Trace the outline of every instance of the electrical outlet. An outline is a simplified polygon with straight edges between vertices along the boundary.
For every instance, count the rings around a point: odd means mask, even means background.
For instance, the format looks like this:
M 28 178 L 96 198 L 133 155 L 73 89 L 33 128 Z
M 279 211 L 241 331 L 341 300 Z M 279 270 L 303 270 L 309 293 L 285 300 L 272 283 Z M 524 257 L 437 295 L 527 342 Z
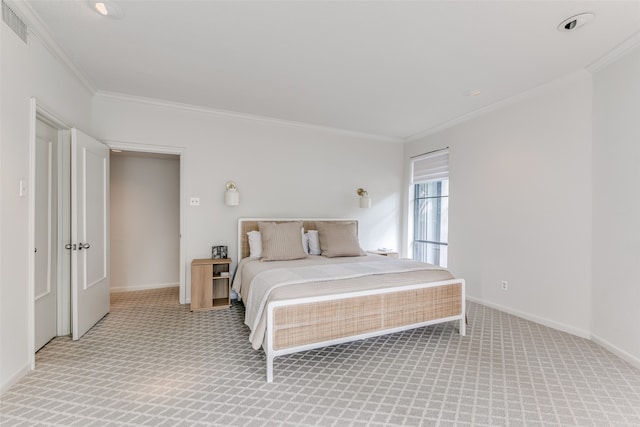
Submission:
M 190 200 L 190 206 L 200 206 L 200 198 L 198 197 L 191 197 Z
M 504 292 L 505 291 L 509 290 L 508 282 L 504 280 L 502 281 L 501 282 L 501 288 Z

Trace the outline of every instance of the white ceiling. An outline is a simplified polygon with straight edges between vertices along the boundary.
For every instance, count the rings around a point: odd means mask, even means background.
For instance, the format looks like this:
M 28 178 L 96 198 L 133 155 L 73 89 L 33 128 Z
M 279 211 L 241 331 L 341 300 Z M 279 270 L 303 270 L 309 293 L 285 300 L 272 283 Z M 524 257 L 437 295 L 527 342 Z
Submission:
M 151 1 L 115 0 L 123 14 L 121 19 L 102 18 L 89 7 L 89 1 L 26 1 L 44 23 L 49 33 L 95 90 L 156 99 L 233 112 L 337 128 L 379 136 L 403 139 L 443 125 L 464 115 L 588 66 L 640 31 L 640 1 L 335 1 Z M 564 18 L 587 11 L 597 15 L 588 25 L 573 32 L 561 33 L 555 29 Z M 481 96 L 468 97 L 463 94 L 470 89 L 482 90 Z

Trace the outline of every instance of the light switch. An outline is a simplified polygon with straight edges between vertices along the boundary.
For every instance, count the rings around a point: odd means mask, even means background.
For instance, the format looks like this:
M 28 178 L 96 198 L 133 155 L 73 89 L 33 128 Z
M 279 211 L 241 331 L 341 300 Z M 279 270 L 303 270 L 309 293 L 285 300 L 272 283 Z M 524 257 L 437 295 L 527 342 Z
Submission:
M 190 200 L 190 206 L 200 206 L 200 198 L 198 197 L 191 197 Z
M 19 182 L 19 196 L 22 197 L 26 197 L 27 191 L 27 185 L 25 180 L 23 179 L 22 178 Z

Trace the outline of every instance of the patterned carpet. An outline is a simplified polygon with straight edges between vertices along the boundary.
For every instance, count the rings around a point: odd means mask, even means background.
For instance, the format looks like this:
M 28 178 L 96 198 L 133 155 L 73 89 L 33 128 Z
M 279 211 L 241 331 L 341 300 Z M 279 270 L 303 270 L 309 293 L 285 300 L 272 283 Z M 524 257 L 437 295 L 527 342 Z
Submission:
M 591 342 L 474 303 L 468 304 L 469 329 L 467 337 L 458 336 L 455 322 L 277 358 L 274 383 L 265 383 L 264 353 L 252 350 L 248 341 L 248 330 L 243 324 L 244 306 L 236 302 L 230 310 L 190 313 L 188 306 L 179 306 L 177 288 L 112 294 L 112 312 L 77 343 L 65 337 L 55 339 L 37 354 L 37 368 L 0 398 L 0 425 L 7 426 L 55 425 L 76 426 L 144 425 L 153 426 L 280 426 L 320 425 L 325 426 L 454 425 L 493 426 L 546 425 L 640 425 L 640 371 Z

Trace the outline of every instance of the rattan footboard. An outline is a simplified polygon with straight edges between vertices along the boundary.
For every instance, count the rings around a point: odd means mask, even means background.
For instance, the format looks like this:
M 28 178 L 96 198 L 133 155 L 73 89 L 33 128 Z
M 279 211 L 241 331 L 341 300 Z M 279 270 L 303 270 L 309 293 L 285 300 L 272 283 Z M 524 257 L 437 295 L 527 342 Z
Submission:
M 280 350 L 367 334 L 459 315 L 462 309 L 462 283 L 455 283 L 439 286 L 340 299 L 276 307 L 273 316 L 273 350 Z
M 459 335 L 465 335 L 465 283 L 463 279 L 452 279 L 446 281 L 359 292 L 345 295 L 335 295 L 297 300 L 278 301 L 269 303 L 267 309 L 267 325 L 265 349 L 267 369 L 267 382 L 273 381 L 273 368 L 274 358 L 278 356 L 367 338 L 449 321 L 459 321 Z

